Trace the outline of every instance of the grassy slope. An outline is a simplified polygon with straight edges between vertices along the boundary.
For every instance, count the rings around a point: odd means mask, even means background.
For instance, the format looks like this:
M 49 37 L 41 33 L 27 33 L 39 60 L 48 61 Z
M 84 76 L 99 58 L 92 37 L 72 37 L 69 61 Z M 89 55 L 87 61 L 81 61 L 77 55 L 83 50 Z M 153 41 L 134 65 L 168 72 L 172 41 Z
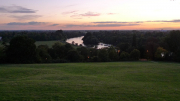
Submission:
M 60 41 L 37 41 L 35 42 L 36 46 L 43 45 L 48 45 L 49 48 L 51 48 L 54 43 L 58 42 Z M 3 46 L 1 40 L 0 42 L 0 47 Z M 8 44 L 9 44 L 9 43 L 8 42 Z
M 54 43 L 58 42 L 60 41 L 37 41 L 35 42 L 36 46 L 43 45 L 48 45 L 49 48 L 51 48 Z
M 48 45 L 49 48 L 52 48 L 52 45 L 57 42 L 59 42 L 61 41 L 37 41 L 35 42 L 36 46 L 43 45 Z M 77 46 L 73 45 L 73 46 L 75 49 L 79 47 L 80 46 Z M 65 44 L 65 42 L 63 43 L 61 42 L 63 44 Z
M 176 101 L 180 100 L 180 64 L 172 63 L 165 63 L 143 62 L 113 62 L 111 63 L 80 63 L 58 64 L 28 64 L 6 65 L 0 65 L 0 100 L 60 100 L 58 101 L 67 100 L 82 100 L 80 101 L 88 100 L 92 101 L 97 100 L 103 100 L 132 101 Z

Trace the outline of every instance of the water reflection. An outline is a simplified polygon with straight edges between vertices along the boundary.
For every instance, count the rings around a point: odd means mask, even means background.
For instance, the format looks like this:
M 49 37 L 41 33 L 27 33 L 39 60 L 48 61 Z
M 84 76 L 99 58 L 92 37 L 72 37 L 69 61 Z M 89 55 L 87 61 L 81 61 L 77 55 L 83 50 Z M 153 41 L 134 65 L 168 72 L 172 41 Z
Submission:
M 106 47 L 111 46 L 110 44 L 99 43 L 99 44 L 95 46 L 96 45 L 92 46 L 87 46 L 84 44 L 82 38 L 85 36 L 80 36 L 82 37 L 78 37 L 67 39 L 66 42 L 72 44 L 74 41 L 74 45 L 75 44 L 79 45 L 77 46 L 81 45 L 87 47 L 91 47 L 99 49 Z

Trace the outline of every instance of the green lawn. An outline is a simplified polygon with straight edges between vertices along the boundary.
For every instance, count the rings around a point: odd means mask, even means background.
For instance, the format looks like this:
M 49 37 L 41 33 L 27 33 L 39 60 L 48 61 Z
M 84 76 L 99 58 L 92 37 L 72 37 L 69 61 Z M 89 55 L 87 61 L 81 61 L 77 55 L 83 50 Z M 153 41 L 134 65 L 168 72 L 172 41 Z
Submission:
M 180 64 L 176 63 L 142 62 L 111 62 L 109 63 L 75 63 L 53 64 L 14 64 L 0 65 L 0 100 L 9 100 L 18 101 L 25 100 L 32 101 L 36 100 L 51 101 L 63 101 L 67 100 L 72 101 L 87 101 L 85 100 L 94 101 L 143 101 L 180 101 Z
M 61 41 L 37 41 L 35 42 L 36 46 L 43 45 L 48 45 L 49 48 L 51 48 L 54 43 L 59 42 Z
M 51 48 L 54 43 L 59 42 L 61 41 L 37 41 L 35 42 L 36 46 L 43 45 L 48 45 L 49 48 Z M 3 46 L 1 40 L 0 42 L 0 46 Z M 8 44 L 9 44 L 9 43 L 8 42 Z

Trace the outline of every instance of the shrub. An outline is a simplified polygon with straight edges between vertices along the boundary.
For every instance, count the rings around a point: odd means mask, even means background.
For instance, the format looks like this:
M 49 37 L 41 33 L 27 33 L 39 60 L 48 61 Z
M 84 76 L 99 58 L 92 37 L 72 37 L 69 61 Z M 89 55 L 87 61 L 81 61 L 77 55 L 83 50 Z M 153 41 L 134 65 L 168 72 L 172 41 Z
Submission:
M 136 49 L 135 48 L 132 52 L 131 50 L 130 56 L 132 60 L 139 60 L 140 56 L 140 51 Z
M 126 61 L 129 60 L 130 54 L 126 52 L 123 51 L 120 55 L 120 60 Z

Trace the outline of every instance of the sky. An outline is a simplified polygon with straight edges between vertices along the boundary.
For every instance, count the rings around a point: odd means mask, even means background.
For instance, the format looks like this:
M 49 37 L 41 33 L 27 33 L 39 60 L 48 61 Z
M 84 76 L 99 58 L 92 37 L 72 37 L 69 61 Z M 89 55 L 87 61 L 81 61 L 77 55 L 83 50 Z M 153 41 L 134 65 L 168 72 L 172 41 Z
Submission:
M 58 29 L 67 30 L 179 30 L 180 28 L 180 12 L 179 14 L 180 6 L 180 0 L 0 0 L 0 30 L 60 30 Z

